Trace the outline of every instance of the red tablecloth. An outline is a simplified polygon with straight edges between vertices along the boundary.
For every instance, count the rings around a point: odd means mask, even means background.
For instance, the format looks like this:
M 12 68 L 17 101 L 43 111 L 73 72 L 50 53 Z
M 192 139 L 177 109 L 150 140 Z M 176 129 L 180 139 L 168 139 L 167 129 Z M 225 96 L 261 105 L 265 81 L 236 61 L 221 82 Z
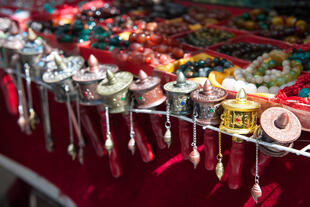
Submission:
M 195 171 L 190 161 L 182 161 L 177 133 L 177 120 L 172 119 L 174 142 L 169 150 L 159 150 L 156 146 L 156 141 L 149 125 L 144 116 L 148 115 L 139 115 L 139 122 L 150 140 L 155 157 L 153 162 L 147 164 L 142 162 L 138 152 L 132 157 L 127 148 L 129 133 L 119 114 L 115 116 L 115 120 L 112 124 L 117 127 L 117 131 L 124 173 L 122 177 L 116 179 L 111 176 L 107 156 L 100 157 L 96 155 L 90 142 L 86 137 L 87 145 L 85 149 L 85 165 L 80 165 L 77 160 L 73 162 L 66 151 L 69 140 L 67 117 L 67 112 L 64 104 L 55 103 L 50 93 L 50 107 L 52 127 L 56 150 L 49 154 L 45 149 L 42 127 L 41 124 L 31 136 L 27 136 L 21 133 L 16 123 L 17 118 L 8 114 L 2 94 L 0 101 L 1 126 L 0 153 L 3 154 L 38 173 L 56 185 L 80 207 L 112 206 L 131 207 L 154 207 L 189 206 L 193 207 L 230 206 L 255 206 L 249 193 L 255 179 L 250 175 L 250 168 L 254 162 L 255 152 L 254 144 L 246 143 L 246 156 L 243 174 L 243 184 L 241 190 L 230 190 L 225 182 L 219 183 L 214 172 L 206 171 L 204 167 L 204 155 L 201 151 L 201 162 Z M 264 175 L 259 179 L 263 192 L 263 197 L 260 201 L 259 206 L 310 206 L 309 188 L 310 184 L 310 159 L 290 154 L 282 159 L 274 159 L 266 169 Z M 224 136 L 224 162 L 227 163 L 231 144 L 230 138 Z M 99 116 L 92 109 L 92 118 L 99 124 L 95 126 L 100 133 Z M 38 98 L 35 98 L 36 111 L 40 112 Z M 204 142 L 200 132 L 198 138 L 200 146 Z M 37 89 L 33 88 L 35 92 L 33 97 L 38 97 Z M 303 133 L 303 138 L 310 134 Z

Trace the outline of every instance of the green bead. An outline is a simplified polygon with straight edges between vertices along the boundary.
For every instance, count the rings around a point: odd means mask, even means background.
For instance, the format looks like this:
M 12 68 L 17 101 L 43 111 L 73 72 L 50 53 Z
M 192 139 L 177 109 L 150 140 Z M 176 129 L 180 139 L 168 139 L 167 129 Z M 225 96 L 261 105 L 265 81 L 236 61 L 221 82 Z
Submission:
M 270 88 L 273 86 L 275 86 L 275 85 L 274 81 L 271 81 L 267 83 L 267 87 Z
M 141 101 L 142 99 L 142 97 L 138 97 L 138 100 Z
M 115 47 L 116 46 L 111 45 L 108 50 L 108 51 L 112 51 Z
M 290 74 L 285 74 L 283 77 L 283 78 L 285 82 L 286 83 L 290 82 L 292 79 L 291 80 L 292 76 L 291 78 Z
M 251 17 L 249 13 L 247 12 L 243 13 L 241 16 L 242 18 L 247 20 L 250 19 L 251 19 Z
M 276 66 L 276 62 L 273 60 L 269 60 L 268 63 L 268 67 L 270 68 L 274 68 Z
M 68 34 L 63 34 L 58 40 L 59 42 L 68 43 L 72 43 L 73 41 L 73 36 L 72 36 Z
M 102 42 L 101 41 L 98 45 L 98 48 L 102 50 L 105 50 L 106 46 L 107 46 L 106 43 Z
M 296 79 L 298 75 L 297 74 L 294 70 L 292 70 L 289 72 L 293 78 L 294 79 Z
M 209 111 L 209 113 L 213 113 L 214 111 L 215 110 L 211 108 L 207 111 Z
M 263 67 L 259 67 L 257 70 L 257 72 L 258 72 L 263 75 L 265 73 L 265 69 Z
M 284 78 L 280 77 L 276 78 L 276 85 L 279 86 L 283 85 L 285 82 Z
M 93 48 L 97 48 L 98 47 L 98 43 L 96 42 L 95 42 L 91 44 L 92 49 Z

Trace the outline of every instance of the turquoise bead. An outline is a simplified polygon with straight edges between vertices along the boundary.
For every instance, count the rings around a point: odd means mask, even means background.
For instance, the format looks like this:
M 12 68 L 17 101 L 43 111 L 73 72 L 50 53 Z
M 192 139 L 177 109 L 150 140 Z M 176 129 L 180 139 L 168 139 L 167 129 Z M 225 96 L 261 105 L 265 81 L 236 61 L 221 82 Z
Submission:
M 304 88 L 300 90 L 298 94 L 298 96 L 304 98 L 309 97 L 310 93 L 310 89 L 308 88 Z

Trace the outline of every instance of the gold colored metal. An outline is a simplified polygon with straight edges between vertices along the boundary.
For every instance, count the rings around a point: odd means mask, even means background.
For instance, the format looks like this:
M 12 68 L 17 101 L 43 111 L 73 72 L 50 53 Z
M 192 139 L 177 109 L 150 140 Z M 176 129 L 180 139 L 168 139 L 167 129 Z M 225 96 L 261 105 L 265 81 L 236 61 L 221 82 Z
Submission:
M 76 146 L 75 148 L 74 144 L 71 143 L 68 147 L 67 150 L 68 154 L 72 157 L 72 160 L 75 160 L 77 153 Z
M 27 35 L 28 40 L 33 41 L 35 41 L 37 37 L 37 36 L 34 31 L 30 28 L 28 28 L 28 35 L 27 33 L 28 37 Z
M 119 72 L 115 74 L 114 74 L 109 70 L 107 70 L 107 78 L 103 80 L 98 84 L 97 89 L 97 93 L 102 96 L 103 100 L 105 106 L 109 107 L 109 112 L 112 113 L 122 113 L 126 111 L 129 105 L 130 101 L 130 95 L 128 89 L 129 86 L 133 80 L 133 76 L 131 73 L 127 72 Z
M 170 146 L 172 141 L 172 137 L 170 128 L 168 128 L 165 133 L 164 136 L 164 141 L 167 145 L 168 149 Z
M 256 102 L 247 100 L 246 91 L 242 88 L 237 94 L 236 99 L 231 99 L 223 101 L 222 104 L 224 111 L 221 117 L 221 125 L 223 130 L 229 133 L 240 134 L 248 134 L 253 132 L 257 124 L 257 111 L 260 107 L 260 104 Z M 238 140 L 235 138 L 236 142 Z
M 224 167 L 222 162 L 222 158 L 220 158 L 219 157 L 218 162 L 216 166 L 216 174 L 219 180 L 221 180 L 222 176 L 223 178 L 224 172 Z

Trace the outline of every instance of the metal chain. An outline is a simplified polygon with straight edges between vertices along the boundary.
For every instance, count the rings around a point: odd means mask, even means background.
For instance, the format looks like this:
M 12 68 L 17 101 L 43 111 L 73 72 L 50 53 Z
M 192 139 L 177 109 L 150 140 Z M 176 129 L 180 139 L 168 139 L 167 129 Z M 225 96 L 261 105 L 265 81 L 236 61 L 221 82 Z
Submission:
M 167 111 L 166 116 L 166 120 L 165 125 L 166 129 L 170 129 L 171 128 L 170 115 L 170 104 L 167 100 L 166 109 L 166 113 Z
M 64 88 L 66 93 L 67 99 L 66 103 L 68 112 L 69 129 L 70 143 L 72 144 L 74 143 L 73 132 L 72 124 L 71 115 L 71 106 L 70 101 L 69 88 L 68 84 L 67 86 L 66 84 Z
M 196 143 L 197 137 L 196 130 L 197 132 L 196 128 L 197 124 L 197 120 L 198 114 L 196 108 L 194 108 L 193 121 L 193 141 L 191 145 L 193 148 L 193 149 L 197 149 L 197 145 Z
M 259 139 L 257 139 L 256 146 L 256 164 L 255 179 L 255 183 L 257 183 L 258 185 L 259 181 L 258 168 L 258 151 L 259 143 Z
M 219 129 L 218 141 L 218 145 L 219 147 L 218 152 L 218 156 L 217 154 L 218 158 L 218 159 L 223 157 L 221 149 L 221 136 L 222 124 L 219 128 L 220 130 Z
M 135 135 L 135 133 L 133 127 L 133 113 L 131 109 L 130 111 L 130 138 L 134 139 Z M 130 108 L 133 109 L 134 103 L 134 98 L 132 98 Z
M 106 131 L 107 129 L 106 133 L 107 139 L 110 139 L 111 137 L 110 129 L 109 120 L 109 109 L 106 105 L 105 109 L 106 123 Z

